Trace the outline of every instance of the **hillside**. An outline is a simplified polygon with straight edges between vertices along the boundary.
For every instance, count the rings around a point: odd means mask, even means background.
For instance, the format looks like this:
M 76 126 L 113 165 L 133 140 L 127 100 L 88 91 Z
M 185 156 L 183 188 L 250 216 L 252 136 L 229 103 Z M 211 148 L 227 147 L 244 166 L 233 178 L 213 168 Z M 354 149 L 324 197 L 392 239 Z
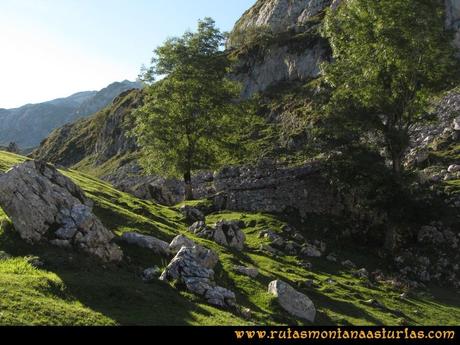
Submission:
M 114 83 L 99 91 L 80 92 L 65 98 L 58 99 L 38 104 L 29 104 L 19 108 L 13 109 L 0 109 L 0 119 L 2 126 L 0 129 L 0 144 L 5 146 L 14 141 L 21 149 L 33 148 L 39 145 L 41 141 L 49 135 L 51 131 L 68 123 L 72 123 L 78 119 L 92 114 L 102 109 L 112 102 L 115 97 L 127 90 L 140 87 L 139 83 L 124 81 Z
M 132 231 L 168 240 L 181 233 L 217 252 L 221 263 L 216 269 L 216 278 L 218 283 L 236 292 L 239 311 L 230 311 L 209 306 L 200 298 L 155 280 L 147 284 L 140 277 L 143 270 L 154 265 L 164 268 L 165 260 L 147 250 L 129 245 L 121 244 L 127 258 L 119 265 L 102 265 L 74 252 L 45 245 L 29 245 L 22 241 L 12 229 L 6 216 L 2 213 L 0 250 L 4 252 L 0 261 L 0 280 L 2 288 L 2 311 L 1 324 L 27 324 L 82 325 L 111 324 L 132 325 L 187 324 L 210 325 L 251 324 L 294 324 L 302 322 L 291 317 L 281 309 L 267 291 L 268 283 L 274 279 L 282 279 L 310 297 L 317 308 L 316 324 L 361 325 L 435 324 L 454 325 L 460 316 L 459 296 L 452 290 L 433 287 L 407 292 L 407 288 L 390 279 L 358 278 L 352 269 L 339 263 L 350 259 L 360 268 L 364 265 L 370 273 L 380 267 L 384 276 L 386 266 L 376 258 L 369 261 L 370 256 L 364 251 L 358 253 L 345 244 L 327 237 L 327 252 L 335 252 L 338 258 L 337 262 L 328 261 L 324 257 L 308 259 L 312 267 L 299 265 L 303 260 L 279 251 L 274 255 L 260 248 L 270 243 L 269 239 L 259 239 L 259 233 L 266 229 L 285 237 L 286 222 L 269 214 L 228 212 L 210 213 L 206 218 L 209 224 L 222 219 L 239 219 L 244 221 L 247 247 L 243 252 L 228 249 L 213 242 L 199 238 L 187 231 L 187 226 L 181 214 L 174 209 L 143 201 L 114 189 L 104 182 L 71 170 L 64 170 L 63 173 L 73 179 L 95 203 L 95 212 L 107 227 L 117 235 Z M 5 171 L 26 158 L 2 152 L 0 156 L 0 171 Z M 255 279 L 234 273 L 234 265 L 251 265 L 261 272 Z M 303 236 L 312 242 L 318 235 L 312 225 L 291 224 Z M 247 307 L 252 311 L 243 312 Z M 406 291 L 404 297 L 399 296 Z

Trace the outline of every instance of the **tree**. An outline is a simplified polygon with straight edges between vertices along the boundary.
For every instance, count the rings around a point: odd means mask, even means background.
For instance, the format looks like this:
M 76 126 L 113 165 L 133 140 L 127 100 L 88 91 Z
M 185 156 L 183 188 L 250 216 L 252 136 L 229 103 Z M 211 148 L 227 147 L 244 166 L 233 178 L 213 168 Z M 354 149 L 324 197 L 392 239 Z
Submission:
M 409 127 L 422 119 L 420 115 L 426 107 L 430 95 L 449 86 L 452 81 L 458 78 L 455 55 L 450 34 L 444 30 L 444 19 L 443 2 L 436 0 L 346 0 L 335 10 L 329 10 L 324 21 L 323 34 L 330 42 L 333 54 L 332 61 L 322 66 L 324 81 L 333 90 L 327 110 L 335 117 L 336 123 L 342 126 L 349 135 L 354 130 L 359 136 L 368 131 L 375 131 L 382 136 L 386 150 L 392 162 L 393 170 L 396 176 L 400 176 L 402 169 L 402 160 L 409 143 Z
M 143 70 L 143 79 L 151 84 L 148 88 L 145 104 L 138 112 L 135 134 L 143 151 L 141 162 L 149 173 L 157 173 L 183 177 L 186 188 L 185 199 L 193 199 L 191 175 L 194 170 L 215 168 L 225 157 L 224 147 L 230 142 L 229 136 L 236 125 L 242 125 L 244 104 L 234 101 L 239 97 L 240 89 L 236 83 L 226 79 L 230 62 L 222 47 L 225 37 L 215 26 L 215 22 L 210 17 L 198 22 L 198 30 L 194 32 L 186 32 L 182 37 L 168 39 L 163 45 L 156 49 L 151 68 Z M 153 83 L 155 75 L 163 77 L 160 81 Z

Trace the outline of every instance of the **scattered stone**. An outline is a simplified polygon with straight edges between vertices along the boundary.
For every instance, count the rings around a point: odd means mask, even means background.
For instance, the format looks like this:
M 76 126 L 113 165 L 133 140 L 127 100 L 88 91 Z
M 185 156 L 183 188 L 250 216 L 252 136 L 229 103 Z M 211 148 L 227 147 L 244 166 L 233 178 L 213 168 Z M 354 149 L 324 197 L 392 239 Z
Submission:
M 312 301 L 305 295 L 299 292 L 286 283 L 280 280 L 275 280 L 270 283 L 268 289 L 269 293 L 270 293 L 276 297 L 280 306 L 290 314 L 297 317 L 313 322 L 315 321 L 316 313 L 316 309 Z
M 260 248 L 258 248 L 262 251 L 268 252 L 270 255 L 275 256 L 280 256 L 284 254 L 280 251 L 276 249 L 269 245 L 260 245 Z
M 196 208 L 190 206 L 184 205 L 179 210 L 179 211 L 185 218 L 187 222 L 194 223 L 199 221 L 203 221 L 205 220 L 205 216 L 204 215 L 201 211 Z
M 142 280 L 146 282 L 152 281 L 160 276 L 161 272 L 161 269 L 158 267 L 156 266 L 152 268 L 148 268 L 144 270 L 142 276 Z
M 300 253 L 301 253 L 301 255 L 308 257 L 320 257 L 322 256 L 322 252 L 316 247 L 315 246 L 310 244 L 307 244 L 303 246 Z
M 364 303 L 371 306 L 378 308 L 384 308 L 384 305 L 382 304 L 378 301 L 374 299 L 368 299 L 370 300 L 366 300 Z
M 369 272 L 364 268 L 360 268 L 362 269 L 357 270 L 353 275 L 358 278 L 362 279 L 366 279 L 369 278 Z
M 458 118 L 455 118 L 453 122 L 453 126 L 455 131 L 460 131 L 460 117 L 456 117 Z
M 326 259 L 327 261 L 336 263 L 338 259 L 337 258 L 336 254 L 332 253 L 330 254 L 326 257 Z
M 45 263 L 39 257 L 35 256 L 27 256 L 29 257 L 25 257 L 25 261 L 29 263 L 32 266 L 39 269 L 43 268 L 45 265 Z
M 216 285 L 214 281 L 214 269 L 202 265 L 202 259 L 199 254 L 202 251 L 196 247 L 189 248 L 187 247 L 182 247 L 161 275 L 160 280 L 171 282 L 174 281 L 179 282 L 184 285 L 187 290 L 195 294 L 202 296 L 211 304 L 222 307 L 234 307 L 236 304 L 236 296 L 232 291 Z
M 450 165 L 448 168 L 448 172 L 451 173 L 455 173 L 460 172 L 460 165 L 454 164 L 455 165 Z
M 299 265 L 304 268 L 308 270 L 311 270 L 313 268 L 313 264 L 309 262 L 301 262 Z
M 346 260 L 341 263 L 341 264 L 347 268 L 352 269 L 356 269 L 356 265 L 350 260 Z
M 112 242 L 114 236 L 92 212 L 93 203 L 87 198 L 81 188 L 51 165 L 40 161 L 30 160 L 15 167 L 6 173 L 0 175 L 0 205 L 11 220 L 15 229 L 25 241 L 32 243 L 46 241 L 57 245 L 79 249 L 104 261 L 121 261 L 123 254 L 121 249 Z
M 3 251 L 0 251 L 0 260 L 6 260 L 11 258 L 11 255 Z
M 127 232 L 122 235 L 121 240 L 129 244 L 134 245 L 151 250 L 157 255 L 168 256 L 169 254 L 169 244 L 166 242 L 157 238 L 132 232 Z
M 69 240 L 65 240 L 55 239 L 50 241 L 51 244 L 57 247 L 64 248 L 70 248 L 72 247 L 70 242 Z
M 327 278 L 325 281 L 326 283 L 331 285 L 336 284 L 336 281 L 335 280 L 331 278 Z
M 242 308 L 241 311 L 241 315 L 244 319 L 249 320 L 252 318 L 253 313 L 251 309 L 249 308 Z
M 240 274 L 245 275 L 252 278 L 256 278 L 259 274 L 259 272 L 257 268 L 241 266 L 234 266 L 234 271 Z
M 199 221 L 194 223 L 189 227 L 189 229 L 188 230 L 193 233 L 196 234 L 197 234 L 205 230 L 206 230 L 207 227 L 205 221 Z
M 288 241 L 285 245 L 284 249 L 287 254 L 295 256 L 300 248 L 300 247 L 297 243 L 290 241 Z
M 202 266 L 208 268 L 213 268 L 217 265 L 218 261 L 218 255 L 213 251 L 198 244 L 192 240 L 183 235 L 177 235 L 172 241 L 169 246 L 169 250 L 171 254 L 176 254 L 184 247 L 191 248 L 196 260 Z

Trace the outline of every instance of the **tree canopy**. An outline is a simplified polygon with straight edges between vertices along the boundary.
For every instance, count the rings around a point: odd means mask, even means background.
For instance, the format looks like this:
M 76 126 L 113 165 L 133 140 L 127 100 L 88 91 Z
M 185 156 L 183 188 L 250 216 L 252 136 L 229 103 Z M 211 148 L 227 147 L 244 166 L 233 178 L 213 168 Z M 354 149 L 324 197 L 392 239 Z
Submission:
M 452 80 L 458 79 L 455 51 L 451 43 L 452 37 L 444 29 L 444 15 L 442 2 L 433 0 L 349 0 L 344 2 L 335 10 L 329 10 L 324 21 L 323 35 L 330 41 L 333 54 L 332 60 L 322 66 L 324 80 L 331 89 L 332 93 L 328 106 L 328 113 L 332 114 L 336 125 L 334 129 L 356 134 L 357 139 L 364 133 L 373 130 L 382 136 L 387 153 L 392 162 L 394 171 L 398 176 L 401 172 L 403 155 L 409 144 L 409 127 L 419 121 L 429 101 L 429 96 L 449 86 Z
M 213 19 L 207 18 L 198 23 L 197 32 L 187 32 L 182 37 L 169 39 L 161 46 L 155 50 L 152 66 L 144 71 L 143 78 L 152 85 L 148 89 L 145 104 L 138 113 L 135 132 L 144 154 L 142 162 L 148 172 L 166 174 L 172 176 L 182 176 L 186 184 L 186 198 L 192 198 L 191 181 L 191 173 L 196 170 L 216 168 L 229 152 L 224 149 L 232 142 L 231 134 L 243 126 L 244 104 L 237 102 L 240 92 L 239 85 L 227 78 L 230 61 L 222 48 L 226 36 L 216 28 Z M 159 76 L 163 79 L 154 83 L 154 78 Z

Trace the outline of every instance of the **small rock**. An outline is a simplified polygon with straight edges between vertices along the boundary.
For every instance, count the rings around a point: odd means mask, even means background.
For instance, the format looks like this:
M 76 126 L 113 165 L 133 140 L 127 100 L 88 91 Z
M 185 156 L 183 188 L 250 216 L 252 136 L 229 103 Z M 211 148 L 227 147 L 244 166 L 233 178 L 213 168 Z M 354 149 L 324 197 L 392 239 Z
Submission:
M 240 274 L 245 275 L 252 278 L 256 278 L 259 274 L 259 272 L 257 268 L 248 267 L 242 266 L 234 266 L 234 271 Z
M 206 223 L 203 221 L 200 221 L 193 223 L 189 228 L 188 230 L 193 233 L 196 234 L 202 231 L 206 228 Z
M 193 223 L 200 221 L 204 221 L 205 217 L 203 213 L 199 210 L 190 206 L 184 205 L 179 210 L 180 213 L 185 217 L 186 221 Z
M 313 245 L 309 244 L 306 244 L 301 250 L 301 255 L 308 257 L 321 257 L 322 255 L 321 251 Z
M 350 260 L 346 260 L 341 263 L 341 264 L 346 267 L 350 269 L 355 269 L 356 267 L 356 265 Z
M 251 309 L 249 308 L 242 308 L 241 311 L 241 315 L 244 319 L 249 320 L 252 318 L 253 313 Z
M 380 308 L 384 308 L 384 306 L 378 301 L 374 299 L 371 299 L 364 302 L 364 303 L 374 307 Z
M 304 268 L 308 270 L 311 270 L 313 267 L 312 263 L 308 262 L 301 262 L 299 265 Z
M 6 260 L 11 258 L 11 255 L 3 251 L 0 251 L 0 260 Z
M 276 297 L 280 306 L 290 314 L 297 317 L 313 322 L 315 321 L 316 313 L 316 309 L 313 303 L 310 298 L 303 294 L 299 292 L 286 283 L 280 280 L 275 280 L 270 283 L 268 289 L 269 293 L 270 293 Z
M 362 268 L 358 270 L 352 275 L 361 279 L 367 279 L 369 276 L 369 272 L 364 268 Z
M 152 268 L 148 268 L 143 271 L 142 278 L 143 281 L 148 282 L 153 280 L 159 277 L 161 273 L 161 269 L 158 267 L 156 266 Z
M 460 165 L 453 164 L 455 165 L 450 165 L 448 168 L 448 172 L 451 173 L 455 173 L 460 172 Z
M 334 263 L 338 261 L 336 260 L 338 260 L 336 255 L 332 253 L 330 254 L 326 257 L 326 260 L 330 262 L 334 262 Z
M 27 262 L 32 266 L 39 269 L 44 267 L 45 265 L 43 261 L 38 257 L 34 256 L 27 256 L 29 257 L 25 257 L 26 262 Z
M 140 234 L 132 232 L 127 232 L 122 235 L 121 240 L 129 244 L 152 250 L 155 254 L 159 255 L 168 256 L 169 254 L 169 243 L 154 237 Z

